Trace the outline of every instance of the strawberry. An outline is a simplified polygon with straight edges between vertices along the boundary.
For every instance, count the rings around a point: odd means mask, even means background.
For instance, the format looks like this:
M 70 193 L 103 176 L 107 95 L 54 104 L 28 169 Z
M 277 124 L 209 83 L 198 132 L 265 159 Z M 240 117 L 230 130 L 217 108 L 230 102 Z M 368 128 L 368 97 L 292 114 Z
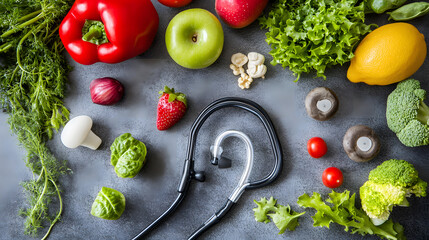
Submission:
M 175 93 L 174 88 L 171 89 L 165 86 L 164 91 L 160 91 L 159 94 L 161 95 L 158 102 L 157 113 L 157 130 L 166 130 L 178 122 L 184 115 L 187 109 L 186 96 L 182 93 Z

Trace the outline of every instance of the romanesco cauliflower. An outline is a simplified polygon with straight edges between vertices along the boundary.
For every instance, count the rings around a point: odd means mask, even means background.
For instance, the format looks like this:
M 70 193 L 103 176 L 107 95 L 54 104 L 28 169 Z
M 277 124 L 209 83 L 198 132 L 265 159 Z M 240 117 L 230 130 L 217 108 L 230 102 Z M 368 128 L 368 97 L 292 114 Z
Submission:
M 370 172 L 368 179 L 360 189 L 360 195 L 362 203 L 362 207 L 369 217 L 373 219 L 387 220 L 394 205 L 408 206 L 408 202 L 406 198 L 413 194 L 418 197 L 422 197 L 426 196 L 427 183 L 419 178 L 418 174 L 413 165 L 404 160 L 391 159 L 391 160 L 386 161 Z

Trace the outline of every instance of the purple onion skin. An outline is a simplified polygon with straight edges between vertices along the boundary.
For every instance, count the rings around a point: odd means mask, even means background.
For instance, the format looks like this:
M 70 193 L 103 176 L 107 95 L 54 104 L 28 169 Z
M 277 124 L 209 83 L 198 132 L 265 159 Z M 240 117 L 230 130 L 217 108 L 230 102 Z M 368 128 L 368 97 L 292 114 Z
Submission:
M 99 78 L 92 81 L 90 85 L 90 92 L 93 103 L 101 105 L 112 105 L 116 103 L 122 99 L 124 91 L 123 85 L 117 80 L 113 78 L 107 77 Z

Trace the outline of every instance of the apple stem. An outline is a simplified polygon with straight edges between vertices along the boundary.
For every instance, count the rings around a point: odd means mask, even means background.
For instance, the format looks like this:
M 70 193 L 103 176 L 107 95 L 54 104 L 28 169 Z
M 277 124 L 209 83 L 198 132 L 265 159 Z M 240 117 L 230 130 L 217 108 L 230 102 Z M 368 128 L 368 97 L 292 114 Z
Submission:
M 197 38 L 198 36 L 199 35 L 195 34 L 192 36 L 192 40 L 194 43 L 197 42 Z

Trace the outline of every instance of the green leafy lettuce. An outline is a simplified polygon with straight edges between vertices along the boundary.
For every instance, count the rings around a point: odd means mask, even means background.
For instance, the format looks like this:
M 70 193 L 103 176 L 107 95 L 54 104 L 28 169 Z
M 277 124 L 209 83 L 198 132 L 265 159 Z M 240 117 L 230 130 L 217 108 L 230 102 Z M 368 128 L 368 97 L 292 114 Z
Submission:
M 334 191 L 330 193 L 328 198 L 325 203 L 319 193 L 314 193 L 311 197 L 307 194 L 300 196 L 297 203 L 302 207 L 309 208 L 313 208 L 318 212 L 312 217 L 314 222 L 313 226 L 318 227 L 325 227 L 329 228 L 331 222 L 339 224 L 345 227 L 345 231 L 349 231 L 353 234 L 358 233 L 364 236 L 365 234 L 377 235 L 381 238 L 396 240 L 397 239 L 405 239 L 403 235 L 403 228 L 399 223 L 394 223 L 390 220 L 379 226 L 374 225 L 364 211 L 355 207 L 355 193 L 350 197 L 350 192 L 346 190 L 342 193 L 338 193 Z
M 124 195 L 120 192 L 112 188 L 102 187 L 95 200 L 92 205 L 91 214 L 96 217 L 109 220 L 116 220 L 120 218 L 125 209 L 125 203 L 126 201 Z
M 262 28 L 268 29 L 266 42 L 273 48 L 270 52 L 273 58 L 272 65 L 281 64 L 283 68 L 289 67 L 294 74 L 299 79 L 302 73 L 308 73 L 313 70 L 317 72 L 317 77 L 327 78 L 324 74 L 326 68 L 334 65 L 343 64 L 349 61 L 353 56 L 353 49 L 363 35 L 371 31 L 370 26 L 364 23 L 364 3 L 357 4 L 358 0 L 279 0 L 273 7 L 267 16 L 264 16 L 259 19 Z
M 110 146 L 111 152 L 111 164 L 116 168 L 114 168 L 117 175 L 122 178 L 132 178 L 136 176 L 146 162 L 145 158 L 147 153 L 145 144 L 136 139 L 132 137 L 130 133 L 125 133 L 115 139 L 114 143 Z
M 283 234 L 286 229 L 293 231 L 299 225 L 298 221 L 298 217 L 306 213 L 305 212 L 299 213 L 292 210 L 289 205 L 285 206 L 278 204 L 276 204 L 277 200 L 272 197 L 268 200 L 266 198 L 262 198 L 259 202 L 255 200 L 254 201 L 257 205 L 257 207 L 253 209 L 256 221 L 266 223 L 270 222 L 269 217 L 273 220 L 274 223 L 280 231 L 279 234 Z

